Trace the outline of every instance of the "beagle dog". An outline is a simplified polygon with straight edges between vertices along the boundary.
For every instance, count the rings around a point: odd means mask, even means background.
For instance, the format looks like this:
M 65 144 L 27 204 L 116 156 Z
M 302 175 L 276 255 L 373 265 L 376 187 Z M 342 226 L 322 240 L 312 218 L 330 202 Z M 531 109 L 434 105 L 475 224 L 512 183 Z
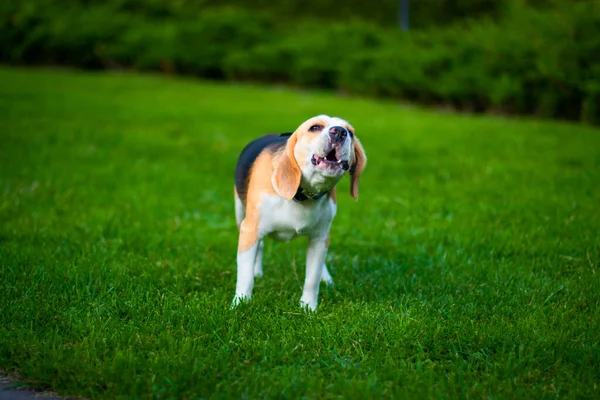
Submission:
M 263 275 L 262 263 L 263 238 L 267 236 L 282 241 L 288 241 L 299 236 L 307 236 L 309 240 L 306 261 L 306 275 L 300 305 L 314 311 L 317 306 L 320 280 L 332 285 L 333 280 L 325 264 L 325 259 L 330 240 L 329 231 L 337 210 L 335 186 L 348 171 L 351 177 L 350 193 L 353 198 L 358 199 L 359 179 L 366 165 L 366 155 L 351 125 L 343 119 L 321 115 L 303 122 L 293 133 L 265 135 L 249 143 L 240 154 L 235 171 L 235 211 L 239 234 L 237 258 L 237 276 L 236 291 L 232 306 L 251 298 L 255 277 Z

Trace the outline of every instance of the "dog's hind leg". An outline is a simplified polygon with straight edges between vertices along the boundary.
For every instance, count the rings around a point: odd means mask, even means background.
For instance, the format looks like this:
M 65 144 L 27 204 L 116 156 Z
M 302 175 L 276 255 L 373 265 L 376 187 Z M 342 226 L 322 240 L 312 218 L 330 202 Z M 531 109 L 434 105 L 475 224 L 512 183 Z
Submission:
M 325 283 L 329 286 L 333 285 L 334 283 L 333 279 L 328 270 L 326 264 L 323 264 L 323 269 L 321 279 L 321 281 Z
M 328 285 L 333 285 L 333 280 L 330 274 L 326 265 L 326 263 L 323 263 L 321 279 L 321 281 L 326 283 Z M 328 249 L 330 242 L 330 234 L 328 234 L 325 243 L 325 244 Z
M 263 257 L 263 252 L 264 244 L 262 239 L 261 239 L 258 244 L 257 252 L 255 261 L 254 266 L 254 276 L 257 277 L 262 277 L 263 275 L 262 261 Z
M 235 212 L 236 222 L 238 229 L 239 229 L 241 222 L 244 220 L 246 212 L 245 208 L 243 203 L 239 197 L 237 191 L 234 186 L 234 192 Z
M 254 261 L 253 273 L 255 277 L 263 277 L 262 260 L 263 251 L 264 245 L 262 239 L 258 242 L 255 263 Z M 246 215 L 246 210 L 234 187 L 235 213 L 236 219 L 236 223 L 239 228 Z
M 254 267 L 256 260 L 258 246 L 262 239 L 259 235 L 257 228 L 258 224 L 253 215 L 245 217 L 240 226 L 240 233 L 238 245 L 237 262 L 237 270 L 236 293 L 232 305 L 233 308 L 242 301 L 251 299 L 254 282 Z

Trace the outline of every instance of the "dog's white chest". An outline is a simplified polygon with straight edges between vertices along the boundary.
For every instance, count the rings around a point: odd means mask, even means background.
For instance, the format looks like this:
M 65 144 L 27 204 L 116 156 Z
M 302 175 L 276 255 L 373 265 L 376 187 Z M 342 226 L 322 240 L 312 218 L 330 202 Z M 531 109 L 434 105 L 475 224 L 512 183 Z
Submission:
M 310 201 L 299 203 L 292 201 L 286 200 L 276 195 L 265 197 L 260 207 L 261 214 L 260 218 L 259 229 L 264 235 L 268 235 L 276 240 L 287 241 L 291 240 L 298 236 L 314 236 L 314 237 L 326 235 L 336 212 L 336 205 L 329 199 L 324 199 L 316 202 Z

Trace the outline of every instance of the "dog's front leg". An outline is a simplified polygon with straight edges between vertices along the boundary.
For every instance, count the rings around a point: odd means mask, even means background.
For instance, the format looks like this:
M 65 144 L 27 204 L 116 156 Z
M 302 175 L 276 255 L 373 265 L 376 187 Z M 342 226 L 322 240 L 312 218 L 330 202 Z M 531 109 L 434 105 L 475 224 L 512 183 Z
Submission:
M 249 300 L 252 295 L 252 291 L 254 283 L 254 270 L 258 249 L 261 242 L 257 229 L 257 224 L 251 224 L 246 217 L 240 226 L 240 231 L 237 258 L 237 273 L 236 292 L 232 306 L 234 307 L 244 300 Z
M 300 302 L 302 307 L 308 307 L 310 310 L 315 311 L 318 303 L 319 285 L 322 277 L 325 258 L 327 251 L 327 247 L 326 238 L 310 238 L 307 251 L 305 285 L 304 283 L 303 293 Z

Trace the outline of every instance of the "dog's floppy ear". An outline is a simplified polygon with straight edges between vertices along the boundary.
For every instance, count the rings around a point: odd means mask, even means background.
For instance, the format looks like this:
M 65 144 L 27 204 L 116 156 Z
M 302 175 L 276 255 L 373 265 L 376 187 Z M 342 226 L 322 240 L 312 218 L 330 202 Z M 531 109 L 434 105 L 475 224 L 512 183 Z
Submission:
M 351 180 L 350 185 L 350 193 L 353 198 L 358 200 L 358 192 L 360 175 L 361 175 L 366 165 L 367 160 L 365 152 L 356 135 L 353 139 L 354 153 L 354 161 L 350 169 Z
M 285 148 L 275 166 L 272 178 L 272 183 L 275 190 L 278 195 L 290 201 L 295 195 L 299 187 L 301 179 L 301 170 L 294 156 L 294 151 L 298 138 L 297 134 L 293 134 L 288 140 Z

